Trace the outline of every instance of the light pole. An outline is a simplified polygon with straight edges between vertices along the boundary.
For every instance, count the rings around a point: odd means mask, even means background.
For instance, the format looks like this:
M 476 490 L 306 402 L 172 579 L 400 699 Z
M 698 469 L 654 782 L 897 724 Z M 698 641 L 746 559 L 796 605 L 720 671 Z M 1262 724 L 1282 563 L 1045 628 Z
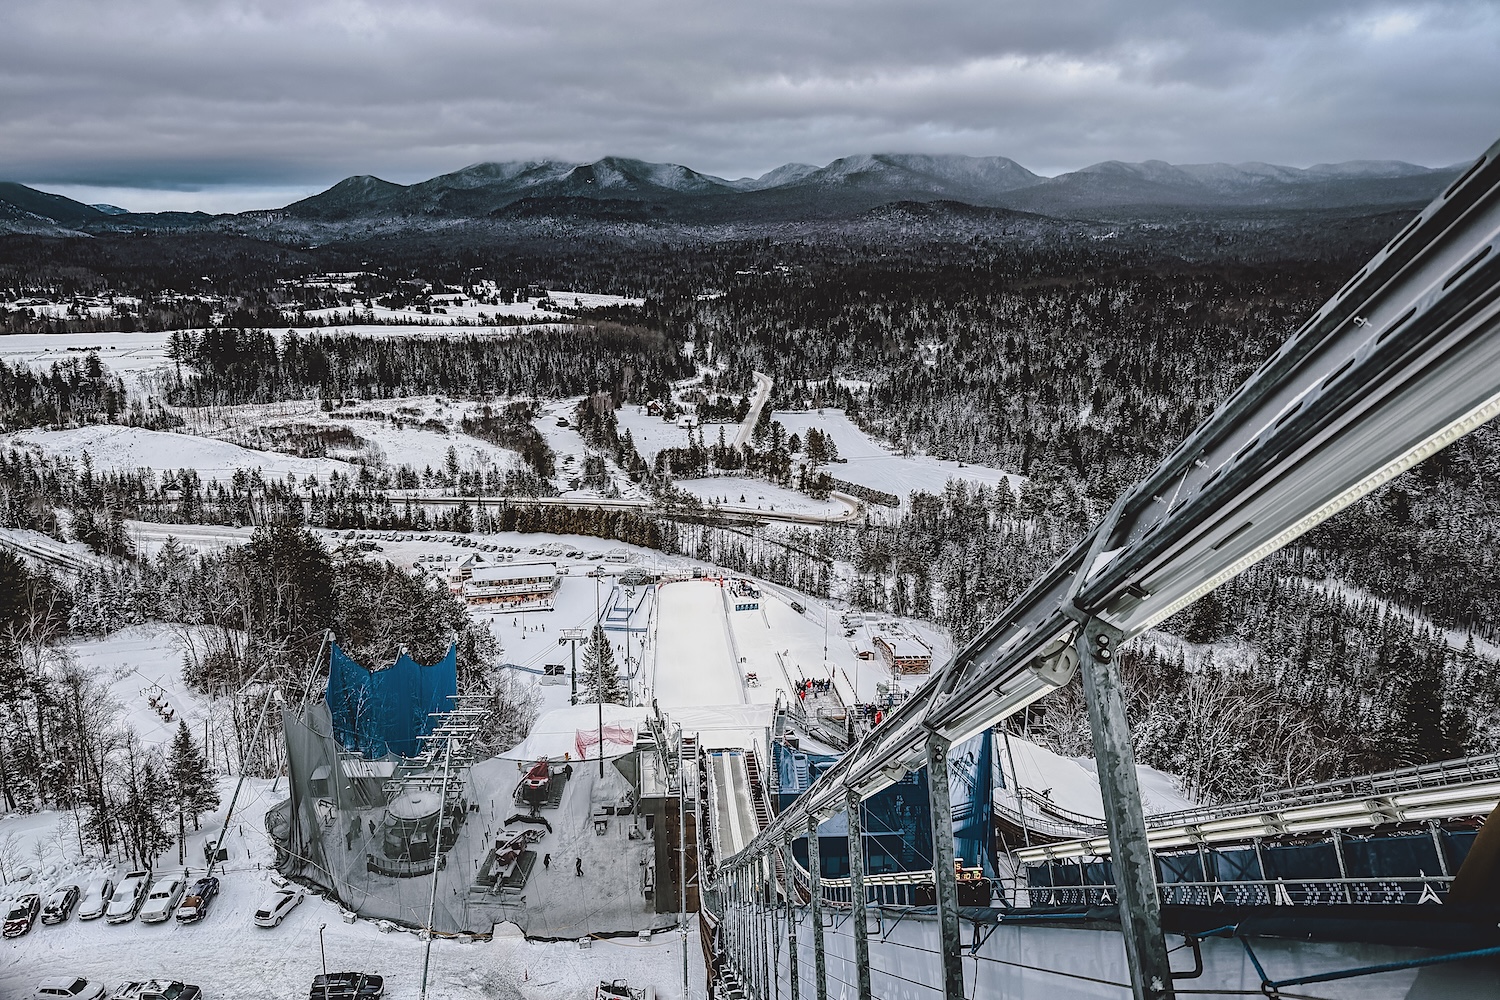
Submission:
M 324 945 L 324 931 L 326 928 L 326 923 L 320 923 L 319 928 L 320 954 L 321 955 L 322 969 L 326 992 L 328 985 L 327 973 L 326 952 Z
M 684 767 L 683 750 L 683 733 L 681 723 L 677 721 L 677 767 L 679 787 L 679 827 L 678 831 L 679 847 L 679 924 L 683 934 L 682 947 L 684 998 L 689 996 L 688 934 L 686 901 L 687 883 L 686 853 L 685 804 L 687 785 L 687 778 Z
M 570 676 L 571 680 L 571 686 L 570 705 L 577 705 L 577 668 L 576 651 L 579 643 L 585 641 L 586 635 L 585 629 L 564 629 L 558 640 L 558 645 L 570 644 L 571 662 L 572 667 Z
M 596 651 L 596 694 L 598 714 L 598 755 L 599 777 L 604 778 L 603 733 L 602 709 L 604 697 L 604 691 L 602 683 L 602 666 L 605 650 L 602 648 Z M 602 629 L 599 587 L 600 577 L 595 574 L 596 617 L 593 635 L 603 636 L 605 645 L 609 642 Z

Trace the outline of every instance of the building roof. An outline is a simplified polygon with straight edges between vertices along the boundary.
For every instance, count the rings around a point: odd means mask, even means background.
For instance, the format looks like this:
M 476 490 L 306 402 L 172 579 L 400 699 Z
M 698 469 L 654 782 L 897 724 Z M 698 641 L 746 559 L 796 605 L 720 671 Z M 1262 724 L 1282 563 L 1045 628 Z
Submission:
M 519 564 L 500 564 L 475 567 L 470 579 L 470 583 L 502 583 L 537 578 L 553 577 L 557 575 L 557 566 L 555 562 L 539 562 Z
M 899 659 L 910 658 L 931 658 L 931 649 L 913 636 L 901 634 L 878 633 L 873 636 L 872 641 L 886 647 L 894 657 Z

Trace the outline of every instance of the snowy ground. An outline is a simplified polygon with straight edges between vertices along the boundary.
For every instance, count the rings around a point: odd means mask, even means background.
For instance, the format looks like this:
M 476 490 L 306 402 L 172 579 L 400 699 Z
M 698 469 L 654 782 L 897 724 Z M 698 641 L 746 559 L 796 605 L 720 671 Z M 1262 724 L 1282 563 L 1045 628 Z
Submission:
M 211 714 L 206 704 L 188 688 L 183 679 L 184 657 L 197 655 L 203 649 L 199 629 L 152 624 L 127 627 L 105 638 L 69 643 L 62 650 L 107 686 L 111 697 L 120 705 L 120 717 L 134 729 L 144 745 L 166 747 L 177 732 L 179 720 L 185 720 L 201 744 Z M 209 738 L 217 757 L 222 746 L 234 743 L 233 731 L 225 733 L 212 732 Z
M 26 430 L 0 436 L 0 443 L 31 449 L 49 457 L 90 457 L 96 469 L 122 471 L 196 469 L 204 479 L 225 479 L 239 469 L 257 469 L 267 477 L 316 475 L 324 481 L 332 473 L 357 477 L 361 465 L 443 469 L 451 447 L 463 471 L 507 470 L 521 465 L 519 454 L 461 432 L 461 418 L 478 408 L 475 404 L 452 403 L 431 396 L 363 403 L 325 414 L 314 401 L 179 410 L 186 422 L 182 431 L 158 431 L 118 425 L 92 425 L 62 430 Z M 271 449 L 289 446 L 281 436 L 295 428 L 305 437 L 320 431 L 346 430 L 356 436 L 354 443 L 329 445 L 326 457 L 304 458 Z
M 590 499 L 599 497 L 602 493 L 595 489 L 573 489 L 572 482 L 583 475 L 583 457 L 588 449 L 581 434 L 574 426 L 575 416 L 580 397 L 545 402 L 533 423 L 557 456 L 557 474 L 553 481 L 563 498 Z M 639 486 L 631 481 L 612 459 L 606 456 L 605 464 L 615 493 L 621 497 L 638 499 L 643 496 Z
M 419 396 L 355 402 L 325 413 L 314 400 L 178 410 L 193 433 L 257 447 L 270 446 L 263 431 L 290 428 L 319 430 L 340 429 L 350 431 L 361 440 L 354 447 L 331 446 L 329 457 L 391 467 L 410 465 L 418 471 L 443 468 L 448 448 L 453 447 L 462 470 L 509 469 L 521 463 L 519 454 L 461 432 L 462 418 L 479 412 L 480 404 L 451 401 L 434 396 Z
M 772 414 L 788 431 L 805 439 L 808 428 L 815 427 L 833 436 L 841 461 L 824 467 L 831 476 L 906 498 L 913 491 L 941 492 L 950 478 L 991 485 L 1006 481 L 1014 490 L 1018 487 L 1022 477 L 986 467 L 938 459 L 923 455 L 901 456 L 860 429 L 839 409 L 825 409 L 809 411 L 778 411 Z
M 198 925 L 80 922 L 35 927 L 24 937 L 0 944 L 0 997 L 28 997 L 43 977 L 80 974 L 113 990 L 121 982 L 161 976 L 178 978 L 200 985 L 206 997 L 242 1000 L 282 1000 L 305 995 L 313 976 L 321 972 L 320 937 L 330 970 L 361 970 L 384 975 L 389 997 L 416 997 L 424 960 L 424 942 L 408 932 L 383 933 L 372 921 L 342 922 L 337 906 L 310 895 L 279 927 L 268 929 L 253 926 L 252 913 L 269 887 L 266 871 L 230 871 L 208 917 Z M 573 943 L 529 943 L 517 937 L 498 936 L 490 943 L 436 939 L 432 945 L 428 996 L 461 1000 L 484 998 L 540 1000 L 591 998 L 598 981 L 625 977 L 633 987 L 654 986 L 661 997 L 682 997 L 683 936 L 673 931 L 647 939 L 594 940 L 588 949 Z M 686 940 L 691 996 L 704 995 L 702 952 L 695 933 Z
M 646 413 L 644 406 L 626 405 L 617 410 L 615 414 L 620 433 L 630 432 L 636 448 L 645 460 L 651 462 L 657 453 L 668 448 L 686 448 L 689 443 L 689 432 L 672 421 Z M 701 428 L 703 442 L 710 446 L 717 443 L 719 430 L 723 429 L 727 443 L 732 441 L 738 425 L 730 424 L 708 424 Z
M 392 309 L 377 303 L 363 304 L 356 307 L 338 307 L 308 311 L 307 316 L 328 320 L 350 315 L 352 309 L 356 317 L 369 316 L 380 322 L 399 322 L 445 324 L 481 324 L 498 317 L 536 322 L 565 319 L 569 311 L 642 304 L 644 299 L 606 294 L 549 289 L 544 297 L 517 300 L 510 303 L 489 304 L 461 294 L 441 294 L 431 296 L 431 308 L 425 312 L 415 308 Z M 352 291 L 353 283 L 346 283 L 345 287 Z
M 88 453 L 96 469 L 114 471 L 196 469 L 204 479 L 226 479 L 237 469 L 260 469 L 263 475 L 280 478 L 291 472 L 301 479 L 311 474 L 326 478 L 333 470 L 345 475 L 357 475 L 358 468 L 346 462 L 325 458 L 310 459 L 257 450 L 194 435 L 115 425 L 91 425 L 63 430 L 26 430 L 0 436 L 0 442 L 35 450 L 44 456 L 80 458 L 83 453 Z
M 729 509 L 807 513 L 833 518 L 852 517 L 856 508 L 849 502 L 834 496 L 824 500 L 817 500 L 799 492 L 770 483 L 764 480 L 745 477 L 715 477 L 704 479 L 683 479 L 674 481 L 674 486 L 699 498 L 707 504 L 720 506 Z
M 75 334 L 0 334 L 0 358 L 12 366 L 23 364 L 41 372 L 68 358 L 82 359 L 88 352 L 97 351 L 104 369 L 123 380 L 128 393 L 147 394 L 160 392 L 162 377 L 173 363 L 166 353 L 171 331 L 143 333 L 106 332 Z M 459 315 L 426 315 L 412 311 L 397 312 L 377 308 L 371 313 L 383 321 L 375 323 L 354 323 L 300 329 L 301 336 L 341 333 L 375 337 L 452 337 L 475 336 L 497 338 L 521 336 L 530 331 L 570 326 L 558 312 L 511 312 L 504 315 L 535 316 L 538 322 L 498 326 L 476 325 L 476 318 Z M 348 310 L 323 310 L 347 316 Z M 492 316 L 499 311 L 494 307 L 486 307 Z M 608 296 L 583 296 L 588 298 L 616 298 Z M 183 331 L 198 334 L 202 330 Z
M 1095 763 L 1092 759 L 1063 757 L 1017 736 L 1010 736 L 1008 751 L 1003 740 L 996 739 L 996 752 L 1008 789 L 1015 787 L 1014 776 L 1018 776 L 1020 785 L 1035 791 L 1061 809 L 1102 822 L 1103 810 Z M 1200 804 L 1178 792 L 1171 775 L 1143 765 L 1137 765 L 1137 771 L 1141 786 L 1143 806 L 1147 815 L 1192 808 Z M 1009 808 L 1015 809 L 1014 798 L 1004 790 L 996 789 L 997 800 L 1004 800 Z M 1023 807 L 1026 813 L 1035 815 L 1038 807 L 1028 800 Z
M 39 371 L 50 369 L 53 364 L 71 358 L 81 360 L 88 351 L 98 351 L 103 367 L 124 380 L 128 391 L 141 391 L 143 382 L 152 383 L 170 364 L 166 351 L 169 333 L 149 333 L 29 334 L 0 335 L 0 358 L 12 366 L 25 365 Z

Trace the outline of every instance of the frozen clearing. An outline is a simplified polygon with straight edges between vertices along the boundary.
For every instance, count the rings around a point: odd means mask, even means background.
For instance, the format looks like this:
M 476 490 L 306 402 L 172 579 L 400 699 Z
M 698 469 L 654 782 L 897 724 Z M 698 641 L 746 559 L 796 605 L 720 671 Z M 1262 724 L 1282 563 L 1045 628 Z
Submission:
M 637 450 L 649 464 L 658 452 L 668 448 L 686 448 L 689 444 L 689 432 L 672 421 L 647 413 L 644 407 L 627 404 L 614 412 L 621 436 L 628 430 Z M 731 441 L 736 428 L 734 424 L 709 424 L 701 428 L 702 438 L 705 444 L 710 446 L 718 442 L 719 431 L 723 430 L 727 443 Z
M 841 462 L 822 466 L 831 476 L 905 498 L 915 491 L 941 493 L 949 479 L 957 479 L 992 486 L 1005 481 L 1014 490 L 1019 488 L 1022 477 L 986 467 L 939 459 L 923 455 L 901 456 L 868 435 L 853 423 L 842 410 L 825 409 L 814 411 L 777 411 L 772 415 L 787 431 L 805 439 L 808 428 L 815 427 L 833 436 Z
M 804 494 L 762 480 L 745 477 L 713 477 L 704 479 L 681 479 L 674 482 L 674 486 L 701 499 L 705 504 L 743 511 L 758 510 L 813 514 L 828 517 L 853 517 L 854 509 L 850 503 L 833 497 L 823 500 L 814 499 Z
M 283 477 L 290 472 L 301 478 L 312 474 L 323 478 L 335 470 L 346 476 L 357 474 L 357 468 L 349 463 L 327 458 L 309 459 L 248 449 L 222 441 L 185 434 L 114 425 L 91 425 L 63 430 L 24 430 L 0 437 L 0 443 L 33 448 L 49 458 L 64 457 L 78 458 L 88 452 L 96 469 L 127 472 L 147 468 L 159 471 L 193 468 L 205 479 L 224 479 L 238 469 L 259 469 L 265 475 Z
M 167 746 L 176 734 L 179 720 L 185 720 L 200 742 L 204 734 L 203 721 L 207 716 L 197 697 L 189 691 L 183 679 L 184 657 L 191 655 L 189 644 L 196 641 L 196 629 L 155 623 L 128 627 L 101 639 L 73 642 L 61 649 L 107 686 L 112 698 L 121 705 L 123 717 L 147 746 Z M 232 739 L 233 733 L 214 735 L 214 753 L 220 753 L 219 741 Z M 151 707 L 151 698 L 155 698 L 160 709 Z

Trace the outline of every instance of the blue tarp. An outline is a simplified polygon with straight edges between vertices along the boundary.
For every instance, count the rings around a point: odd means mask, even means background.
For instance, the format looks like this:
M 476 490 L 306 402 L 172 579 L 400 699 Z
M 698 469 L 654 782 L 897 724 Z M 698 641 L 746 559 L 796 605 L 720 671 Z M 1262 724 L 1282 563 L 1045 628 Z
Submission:
M 329 677 L 326 696 L 336 739 L 345 748 L 372 760 L 392 754 L 410 758 L 419 755 L 421 737 L 430 733 L 433 723 L 431 714 L 451 710 L 457 690 L 456 647 L 452 646 L 444 657 L 435 664 L 424 666 L 402 653 L 393 665 L 381 671 L 366 670 L 335 644 L 331 647 Z

